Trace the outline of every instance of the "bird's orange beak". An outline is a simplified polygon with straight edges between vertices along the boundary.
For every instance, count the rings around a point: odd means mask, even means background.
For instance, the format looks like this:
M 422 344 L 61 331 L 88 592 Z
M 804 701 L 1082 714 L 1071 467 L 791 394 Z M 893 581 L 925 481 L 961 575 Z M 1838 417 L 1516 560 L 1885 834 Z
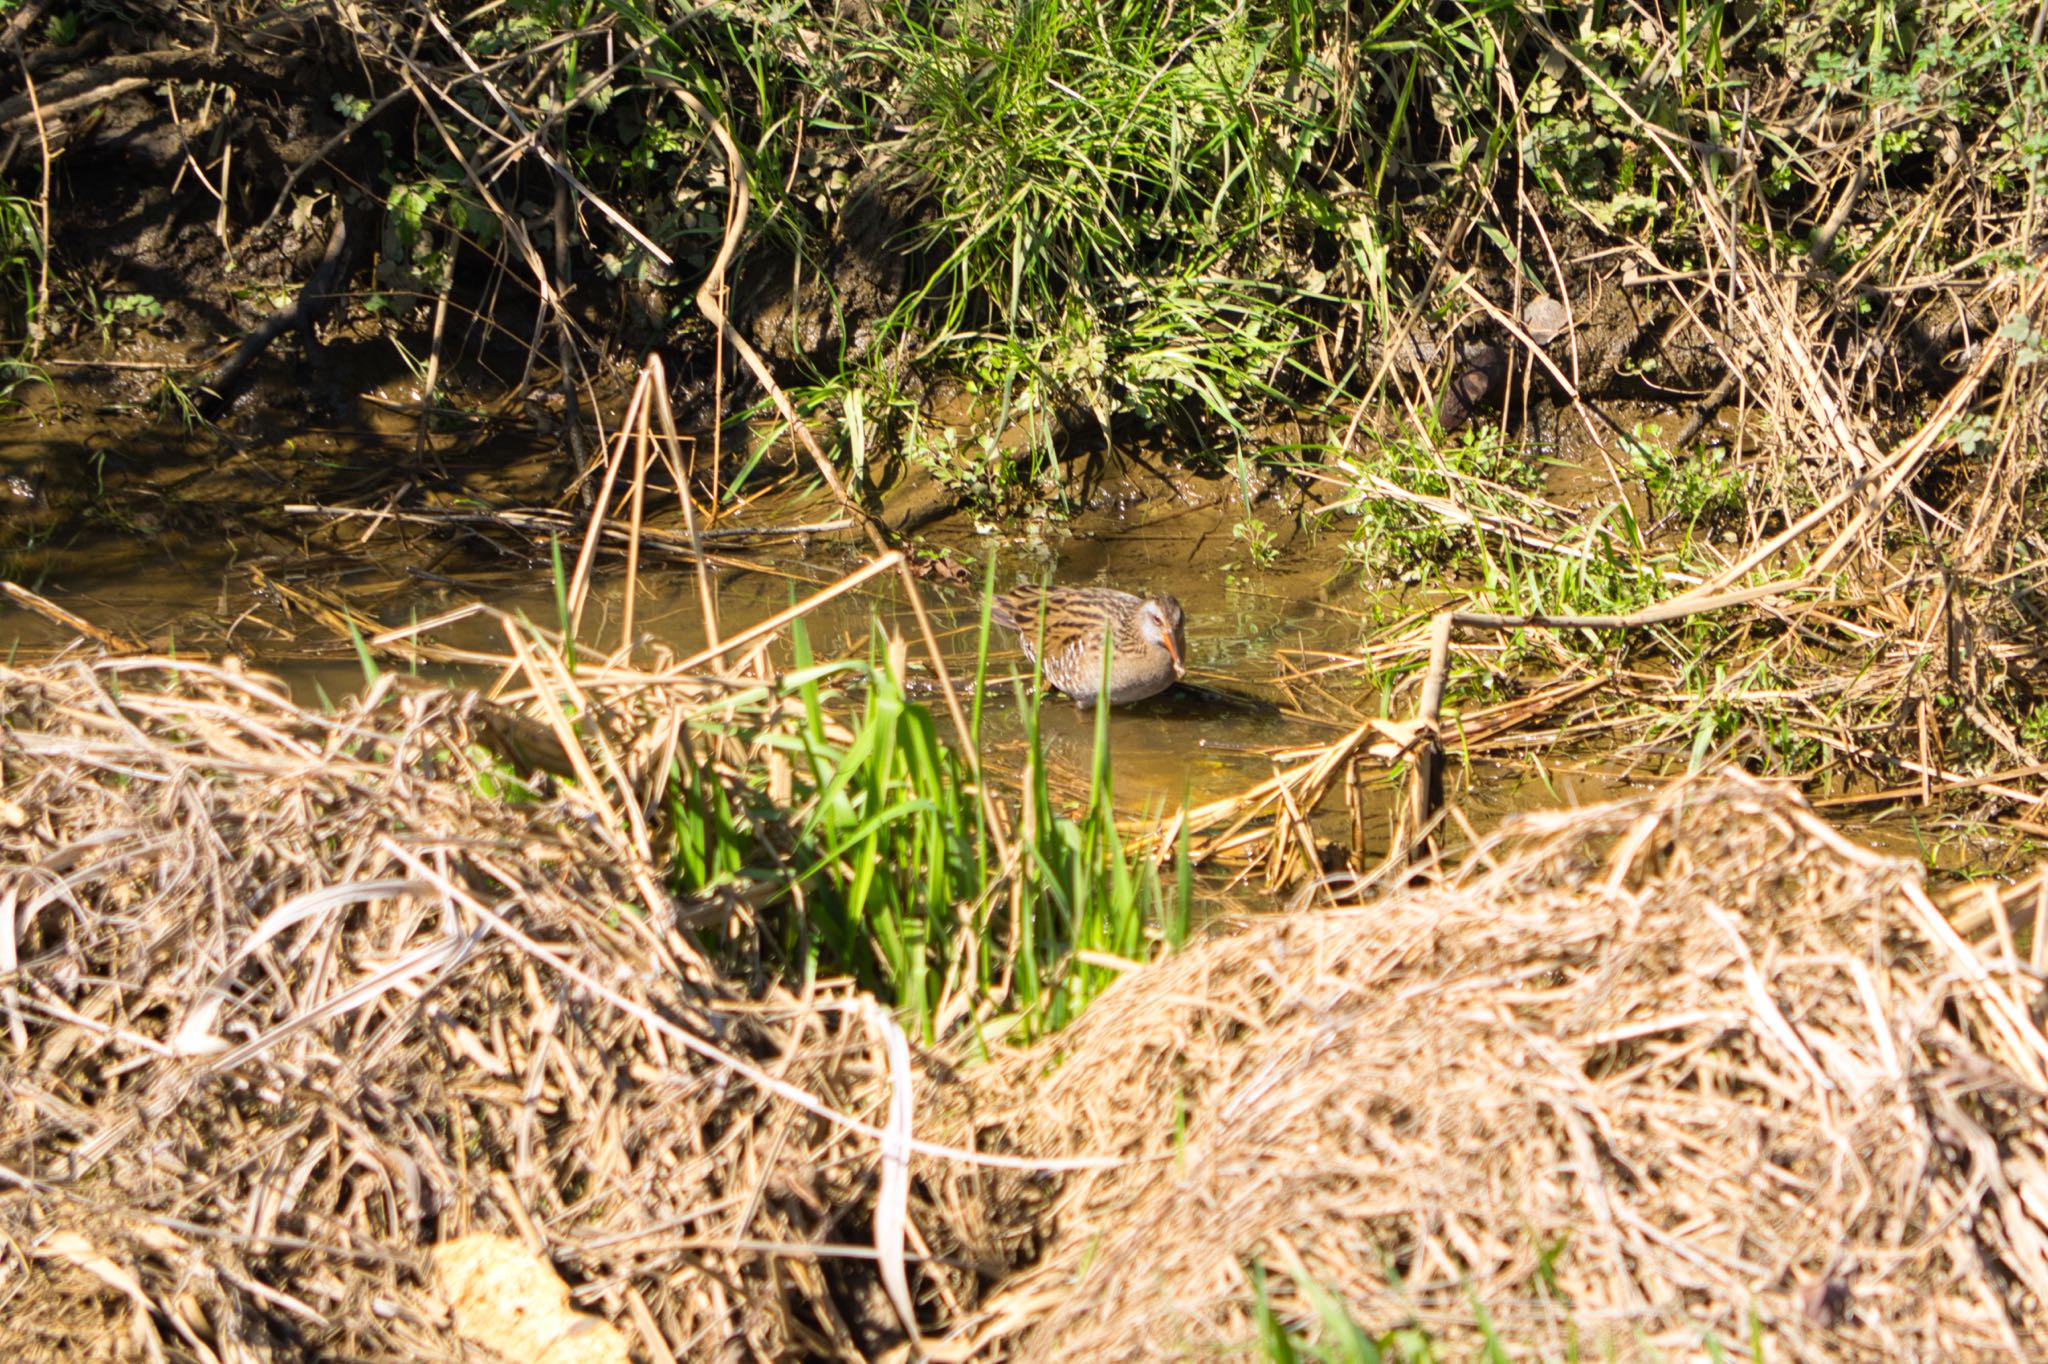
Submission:
M 1168 630 L 1162 637 L 1162 642 L 1172 660 L 1176 678 L 1183 676 L 1186 670 L 1185 664 L 1180 652 L 1178 643 L 1173 632 Z

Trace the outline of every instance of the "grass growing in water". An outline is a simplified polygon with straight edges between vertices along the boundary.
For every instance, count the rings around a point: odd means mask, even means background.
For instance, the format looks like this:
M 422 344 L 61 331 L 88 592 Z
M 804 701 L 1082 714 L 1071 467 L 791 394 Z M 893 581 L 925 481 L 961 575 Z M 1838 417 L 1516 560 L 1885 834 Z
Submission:
M 686 745 L 676 767 L 668 804 L 676 889 L 689 895 L 736 889 L 754 906 L 762 943 L 792 975 L 848 974 L 899 1010 L 929 1040 L 961 1026 L 1026 1038 L 1063 1025 L 1129 963 L 1184 932 L 1192 889 L 1184 864 L 1168 891 L 1154 862 L 1129 851 L 1117 829 L 1111 797 L 1108 715 L 1099 712 L 1089 793 L 1078 811 L 1065 810 L 1050 788 L 1038 734 L 1036 701 L 1026 701 L 1023 816 L 1006 861 L 961 757 L 947 741 L 931 710 L 906 694 L 904 648 L 880 641 L 867 661 L 816 663 L 801 629 L 793 634 L 796 665 L 776 686 L 736 699 L 721 735 L 765 759 L 734 767 L 708 762 Z M 835 695 L 862 695 L 858 714 L 842 722 Z

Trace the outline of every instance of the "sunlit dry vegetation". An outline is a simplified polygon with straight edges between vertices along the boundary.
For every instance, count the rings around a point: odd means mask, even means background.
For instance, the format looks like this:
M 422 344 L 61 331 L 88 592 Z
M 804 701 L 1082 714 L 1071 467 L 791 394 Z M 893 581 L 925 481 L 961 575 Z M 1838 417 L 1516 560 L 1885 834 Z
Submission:
M 158 488 L 105 440 L 66 477 L 7 473 L 6 598 L 87 641 L 0 670 L 0 1336 L 9 1358 L 447 1359 L 504 1337 L 447 1255 L 500 1256 L 570 1295 L 569 1332 L 604 1359 L 2011 1359 L 2048 1341 L 2047 903 L 2033 849 L 2048 838 L 2048 421 L 2048 48 L 2039 7 L 957 0 L 697 6 L 617 3 L 79 6 L 31 0 L 3 12 L 19 93 L 0 104 L 2 393 L 55 428 L 86 379 L 116 415 L 212 465 Z M 1236 585 L 1321 554 L 1354 628 L 1278 652 L 1259 697 L 1203 692 L 1291 726 L 1262 782 L 1160 812 L 1118 804 L 1117 720 L 1096 711 L 1079 763 L 1053 755 L 1033 669 L 990 632 L 999 539 L 1057 544 L 1060 524 L 1133 487 L 1213 490 Z M 63 593 L 54 553 L 95 536 L 171 542 L 197 524 L 236 533 L 218 621 L 134 629 Z M 1471 799 L 1499 774 L 1570 772 L 1650 793 L 1488 828 Z M 356 659 L 362 692 L 316 704 L 232 651 L 292 635 L 278 657 Z M 547 582 L 552 619 L 423 598 L 479 563 Z M 539 493 L 486 497 L 451 471 L 510 435 L 548 451 Z M 382 420 L 377 466 L 328 468 L 266 425 Z M 724 618 L 720 584 L 773 569 L 771 546 L 812 570 L 766 620 Z M 645 585 L 685 574 L 703 644 L 673 649 L 636 627 Z M 888 590 L 895 611 L 821 653 L 819 614 Z M 1912 858 L 1873 854 L 1821 813 L 1913 830 Z M 1228 888 L 1276 912 L 1203 926 Z M 209 492 L 245 465 L 264 476 L 240 504 Z M 990 744 L 988 707 L 1015 707 L 1021 735 Z
M 19 962 L 2 995 L 15 1112 L 3 1149 L 17 1289 L 7 1331 L 26 1357 L 76 1357 L 72 1344 L 130 1339 L 162 1357 L 453 1357 L 452 1336 L 502 1341 L 503 1296 L 459 1289 L 437 1242 L 517 1265 L 539 1244 L 615 1331 L 557 1322 L 584 1349 L 686 1357 L 712 1335 L 762 1357 L 871 1356 L 902 1346 L 909 1316 L 933 1357 L 1134 1358 L 1209 1352 L 1436 1359 L 1515 1347 L 1553 1358 L 1767 1350 L 1807 1358 L 2022 1356 L 2048 1274 L 2037 1217 L 2047 1047 L 2028 1011 L 2044 949 L 2016 949 L 2043 883 L 1937 905 L 1913 866 L 1854 848 L 1792 797 L 1749 780 L 1676 786 L 1659 797 L 1527 822 L 1478 846 L 1459 875 L 1355 909 L 1280 916 L 1136 974 L 1053 1040 L 962 1070 L 921 1049 L 847 981 L 744 982 L 718 963 L 737 942 L 763 954 L 777 889 L 729 882 L 679 888 L 661 840 L 616 803 L 666 769 L 743 804 L 778 735 L 810 722 L 739 672 L 586 673 L 594 716 L 571 760 L 610 774 L 509 799 L 491 711 L 473 695 L 381 683 L 337 713 L 300 710 L 262 675 L 145 657 L 5 672 L 6 833 Z M 816 794 L 800 777 L 781 835 L 800 853 Z M 525 650 L 524 683 L 560 694 L 566 677 Z

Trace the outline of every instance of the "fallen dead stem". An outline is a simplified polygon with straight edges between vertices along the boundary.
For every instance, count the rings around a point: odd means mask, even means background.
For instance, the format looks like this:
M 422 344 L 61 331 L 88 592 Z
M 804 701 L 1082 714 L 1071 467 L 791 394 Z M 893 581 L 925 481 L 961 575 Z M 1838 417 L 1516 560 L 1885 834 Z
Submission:
M 1612 632 L 1617 656 L 1641 650 L 1618 638 L 1661 630 L 1694 616 L 1719 613 L 1729 621 L 1718 646 L 1679 650 L 1688 666 L 1654 672 L 1610 668 L 1611 687 L 1590 699 L 1605 717 L 1578 728 L 1612 730 L 1617 760 L 1666 765 L 1673 733 L 1698 733 L 1718 706 L 1768 710 L 1781 738 L 1809 746 L 1816 758 L 1801 778 L 1821 789 L 1841 790 L 1869 774 L 1917 779 L 1914 787 L 1868 788 L 1856 799 L 1867 804 L 1911 799 L 1924 807 L 1974 792 L 1996 803 L 1988 808 L 2039 807 L 2048 795 L 1985 776 L 1987 750 L 2003 763 L 2007 778 L 2038 779 L 2045 765 L 2022 727 L 2036 698 L 2048 649 L 2010 619 L 2029 610 L 2021 580 L 2038 574 L 2038 565 L 2008 571 L 2012 584 L 1965 580 L 1951 569 L 1903 566 L 1887 581 L 1861 588 L 1847 572 L 1823 573 L 1861 533 L 1882 530 L 1878 508 L 1898 488 L 1897 472 L 1931 451 L 1939 416 L 1836 501 L 1836 510 L 1870 497 L 1797 579 L 1734 587 L 1768 555 L 1753 554 L 1698 588 L 1629 613 L 1483 612 L 1452 605 L 1419 626 L 1411 619 L 1351 655 L 1292 670 L 1283 685 L 1321 693 L 1319 677 L 1351 666 L 1396 671 L 1419 654 L 1424 660 L 1410 722 L 1368 719 L 1281 778 L 1199 812 L 1194 828 L 1223 823 L 1224 834 L 1201 848 L 1211 856 L 1250 845 L 1249 822 L 1268 815 L 1282 786 L 1308 812 L 1333 783 L 1328 763 L 1345 766 L 1355 787 L 1359 757 L 1412 761 L 1404 826 L 1392 842 L 1418 858 L 1427 852 L 1422 834 L 1441 802 L 1439 745 L 1453 738 L 1474 753 L 1472 716 L 1447 729 L 1442 710 L 1451 675 L 1454 632 L 1533 638 L 1534 632 Z M 1588 659 L 1558 646 L 1553 633 L 1549 648 L 1558 679 L 1532 692 L 1523 722 L 1589 693 L 1576 689 L 1560 699 L 1559 686 L 1584 673 Z M 1274 885 L 1307 868 L 1285 853 L 1296 836 L 1279 812 L 1266 865 Z M 1903 755 L 1901 733 L 1918 738 L 1918 760 Z M 1314 795 L 1304 804 L 1291 788 L 1305 779 Z M 1761 614 L 1732 619 L 1729 607 L 1757 607 Z M 1505 651 L 1494 643 L 1468 652 L 1470 657 Z M 1363 846 L 1354 809 L 1352 854 Z
M 1269 890 L 1290 884 L 1321 870 L 1310 851 L 1319 845 L 1307 823 L 1334 789 L 1344 791 L 1349 828 L 1347 847 L 1355 854 L 1379 839 L 1368 827 L 1370 817 L 1362 794 L 1369 768 L 1388 774 L 1415 752 L 1419 731 L 1410 724 L 1368 718 L 1331 743 L 1272 754 L 1276 774 L 1239 794 L 1187 810 L 1155 835 L 1157 856 L 1172 857 L 1184 821 L 1190 836 L 1190 857 L 1197 863 L 1242 861 L 1248 872 L 1260 871 Z M 1561 679 L 1516 700 L 1469 712 L 1459 718 L 1458 737 L 1466 754 L 1482 754 L 1540 717 L 1603 690 L 1609 683 L 1603 675 Z
M 588 520 L 563 510 L 522 508 L 476 511 L 437 509 L 418 511 L 391 511 L 294 503 L 281 509 L 287 514 L 337 521 L 374 521 L 461 529 L 471 526 L 518 531 L 530 545 L 545 547 L 551 540 L 566 539 L 588 530 Z M 707 527 L 698 532 L 704 540 L 715 543 L 787 540 L 830 536 L 852 528 L 853 522 L 843 519 L 782 525 Z M 671 562 L 689 562 L 692 557 L 688 535 L 654 525 L 642 525 L 639 536 L 642 550 Z M 631 541 L 626 529 L 606 521 L 598 531 L 604 543 L 622 552 Z M 732 566 L 756 567 L 753 561 L 708 558 Z
M 1420 1325 L 1448 1359 L 1479 1348 L 1481 1307 L 1517 1358 L 1695 1358 L 1712 1336 L 1733 1355 L 1760 1332 L 1768 1358 L 1814 1361 L 1999 1360 L 2032 1357 L 2048 1329 L 2048 1138 L 2040 1121 L 2048 1045 L 2029 1012 L 2040 983 L 2008 955 L 1981 956 L 1953 935 L 1922 891 L 1917 868 L 1854 848 L 1783 790 L 1742 778 L 1677 786 L 1648 799 L 1515 821 L 1443 883 L 1346 910 L 1264 919 L 1123 980 L 1046 1048 L 971 1077 L 973 1130 L 1019 1152 L 1120 1151 L 1132 1164 L 1014 1195 L 1046 1246 L 1035 1267 L 1005 1283 L 964 1337 L 1021 1359 L 1246 1358 L 1256 1337 L 1250 1275 L 1258 1266 L 1280 1319 L 1313 1337 L 1319 1289 L 1336 1295 L 1369 1332 Z

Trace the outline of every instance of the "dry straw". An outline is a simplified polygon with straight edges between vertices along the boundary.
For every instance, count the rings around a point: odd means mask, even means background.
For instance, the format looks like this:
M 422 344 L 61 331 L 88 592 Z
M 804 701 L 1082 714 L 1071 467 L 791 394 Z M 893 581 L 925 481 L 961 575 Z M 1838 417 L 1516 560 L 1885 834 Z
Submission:
M 898 1332 L 886 1300 L 866 1322 L 841 1307 L 876 1278 L 864 1244 L 876 1140 L 822 1110 L 882 1123 L 886 1098 L 880 1037 L 847 1023 L 834 992 L 751 991 L 713 975 L 678 922 L 744 906 L 665 904 L 646 917 L 646 888 L 663 880 L 622 826 L 564 794 L 515 802 L 484 793 L 467 754 L 471 697 L 429 690 L 312 714 L 255 675 L 159 659 L 0 671 L 0 1075 L 0 1358 L 439 1360 L 463 1357 L 428 1251 L 477 1230 L 523 1239 L 574 1287 L 574 1305 L 606 1314 L 647 1358 L 852 1356 L 860 1339 Z M 661 698 L 682 719 L 688 693 L 678 685 Z
M 1770 1359 L 1903 1361 L 2041 1358 L 2048 1347 L 2048 1134 L 2041 1128 L 2044 1039 L 2022 1002 L 2039 999 L 2039 982 L 2010 958 L 1987 961 L 1947 930 L 1922 892 L 1918 869 L 1850 846 L 1791 795 L 1741 778 L 1588 810 L 1516 820 L 1448 883 L 1355 908 L 1266 919 L 1124 980 L 1046 1049 L 977 1078 L 976 1127 L 1021 1151 L 1118 1151 L 1133 1165 L 1073 1179 L 1029 1213 L 1052 1237 L 1037 1267 L 1004 1285 L 978 1327 L 1018 1359 L 1240 1358 L 1252 1353 L 1255 1265 L 1281 1317 L 1317 1334 L 1316 1290 L 1334 1293 L 1374 1333 L 1414 1322 L 1436 1334 L 1445 1359 L 1476 1357 L 1482 1311 L 1519 1358 L 1701 1358 L 1710 1338 L 1737 1357 L 1760 1331 Z
M 1520 1357 L 1695 1357 L 1710 1336 L 1735 1353 L 1759 1330 L 1777 1359 L 1962 1361 L 2038 1355 L 2048 1286 L 2048 1160 L 2037 980 L 2016 957 L 2031 928 L 2026 904 L 1997 902 L 1988 953 L 1949 932 L 1910 867 L 1849 846 L 1789 794 L 1741 779 L 1514 825 L 1450 880 L 1355 908 L 1266 918 L 1129 977 L 1045 1049 L 954 1070 L 924 1062 L 916 1107 L 905 1105 L 905 1048 L 841 992 L 746 988 L 712 969 L 682 926 L 746 915 L 747 904 L 645 904 L 664 879 L 640 833 L 569 787 L 516 803 L 491 794 L 467 756 L 472 698 L 423 689 L 311 714 L 255 674 L 163 660 L 0 670 L 0 1358 L 436 1360 L 461 1356 L 431 1250 L 477 1232 L 525 1243 L 646 1359 L 880 1358 L 905 1346 L 892 1298 L 913 1297 L 933 1357 L 1032 1360 L 1248 1355 L 1255 1265 L 1283 1318 L 1314 1334 L 1310 1284 L 1340 1296 L 1369 1330 L 1415 1322 L 1461 1358 L 1483 1310 Z M 678 682 L 600 704 L 622 753 L 605 768 L 640 773 L 643 740 L 699 743 L 689 718 L 724 694 Z M 1007 1153 L 1026 1169 L 960 1159 L 940 1146 Z M 1115 1168 L 1058 1169 L 1061 1157 L 1123 1156 Z M 911 1262 L 878 1270 L 874 1245 Z

